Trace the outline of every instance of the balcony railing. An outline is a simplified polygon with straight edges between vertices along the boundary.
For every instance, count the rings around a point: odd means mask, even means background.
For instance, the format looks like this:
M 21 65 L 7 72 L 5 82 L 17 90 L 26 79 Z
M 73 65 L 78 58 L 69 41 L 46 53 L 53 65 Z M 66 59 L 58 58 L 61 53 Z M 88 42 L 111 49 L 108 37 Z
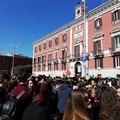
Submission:
M 55 58 L 53 61 L 54 63 L 58 63 L 58 59 Z
M 94 51 L 94 57 L 100 56 L 98 57 L 103 57 L 103 55 L 104 55 L 102 50 L 101 49 L 99 50 Z
M 66 62 L 67 59 L 65 57 L 61 57 L 63 58 L 60 58 L 61 62 Z

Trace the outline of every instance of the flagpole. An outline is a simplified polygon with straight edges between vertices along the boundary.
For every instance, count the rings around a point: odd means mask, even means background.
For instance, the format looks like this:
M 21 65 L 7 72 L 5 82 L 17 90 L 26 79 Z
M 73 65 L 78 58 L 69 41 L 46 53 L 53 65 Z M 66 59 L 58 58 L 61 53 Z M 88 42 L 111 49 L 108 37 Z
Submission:
M 82 76 L 86 77 L 86 0 L 82 0 L 82 1 L 84 5 L 84 56 L 85 60 L 83 65 L 84 75 Z

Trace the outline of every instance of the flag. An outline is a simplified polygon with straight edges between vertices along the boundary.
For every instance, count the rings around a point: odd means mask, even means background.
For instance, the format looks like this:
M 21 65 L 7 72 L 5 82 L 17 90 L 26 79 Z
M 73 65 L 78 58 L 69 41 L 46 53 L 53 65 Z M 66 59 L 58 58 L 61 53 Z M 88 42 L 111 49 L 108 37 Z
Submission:
M 66 47 L 66 51 L 69 51 L 68 47 Z
M 68 47 L 67 46 L 63 49 L 66 51 L 69 51 Z
M 72 73 L 68 70 L 67 70 L 63 73 L 69 78 L 71 74 Z

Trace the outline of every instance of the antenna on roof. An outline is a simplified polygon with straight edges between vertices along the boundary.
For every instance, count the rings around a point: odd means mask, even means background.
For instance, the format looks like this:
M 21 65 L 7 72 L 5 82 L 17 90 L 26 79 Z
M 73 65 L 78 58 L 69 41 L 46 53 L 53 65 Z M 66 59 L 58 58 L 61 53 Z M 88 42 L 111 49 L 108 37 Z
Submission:
M 78 6 L 80 4 L 79 0 L 78 2 Z

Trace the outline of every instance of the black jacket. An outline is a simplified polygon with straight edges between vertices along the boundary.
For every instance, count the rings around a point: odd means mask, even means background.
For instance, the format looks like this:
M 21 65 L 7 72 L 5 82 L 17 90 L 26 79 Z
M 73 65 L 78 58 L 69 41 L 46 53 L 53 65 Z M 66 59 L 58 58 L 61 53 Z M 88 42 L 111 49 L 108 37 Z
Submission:
M 23 120 L 49 120 L 49 113 L 47 109 L 39 105 L 35 104 L 30 104 L 26 109 L 23 114 L 22 119 Z

